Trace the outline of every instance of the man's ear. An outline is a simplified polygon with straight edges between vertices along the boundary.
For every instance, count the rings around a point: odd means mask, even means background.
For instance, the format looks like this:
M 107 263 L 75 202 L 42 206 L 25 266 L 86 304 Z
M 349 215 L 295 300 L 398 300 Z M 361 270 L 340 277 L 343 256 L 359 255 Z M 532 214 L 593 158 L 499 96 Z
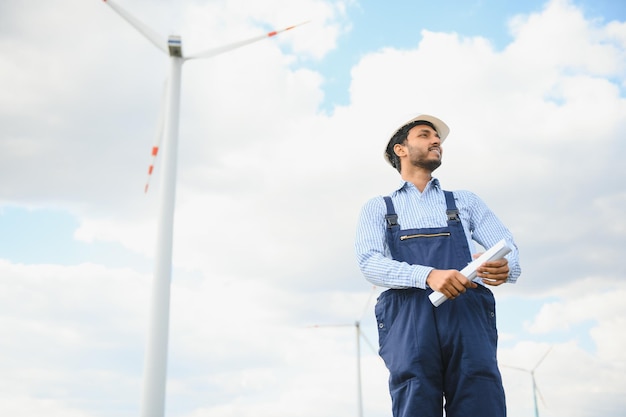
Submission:
M 406 148 L 404 145 L 400 144 L 395 144 L 393 148 L 394 153 L 399 157 L 401 157 L 406 156 L 407 152 L 406 153 Z

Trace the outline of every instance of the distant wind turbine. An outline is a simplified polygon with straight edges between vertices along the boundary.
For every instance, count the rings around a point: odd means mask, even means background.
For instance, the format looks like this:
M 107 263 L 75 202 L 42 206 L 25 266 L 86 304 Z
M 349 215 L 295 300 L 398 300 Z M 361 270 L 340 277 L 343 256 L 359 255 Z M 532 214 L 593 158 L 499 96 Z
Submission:
M 163 162 L 161 176 L 161 188 L 156 246 L 155 267 L 150 312 L 150 320 L 146 353 L 142 396 L 141 417 L 162 417 L 164 413 L 169 320 L 170 284 L 171 280 L 173 233 L 179 117 L 181 77 L 182 65 L 186 60 L 212 57 L 276 35 L 300 25 L 291 26 L 283 29 L 188 56 L 183 55 L 181 37 L 172 35 L 166 40 L 111 0 L 102 0 L 158 48 L 170 56 L 170 68 L 162 110 L 162 117 L 157 130 L 157 139 L 152 151 L 153 162 L 149 167 L 148 182 L 154 167 L 154 159 L 158 155 L 161 138 L 163 142 Z M 145 191 L 149 188 L 147 183 Z
M 552 349 L 551 345 L 541 358 L 532 369 L 528 369 L 505 365 L 501 365 L 504 367 L 530 373 L 532 381 L 533 400 L 535 417 L 539 417 L 537 398 L 538 394 L 544 402 L 543 397 L 537 386 L 535 378 L 535 371 L 543 361 Z
M 362 338 L 375 354 L 377 351 L 373 345 L 361 331 L 360 320 L 358 320 L 353 323 L 318 325 L 309 326 L 314 328 L 327 327 L 350 327 L 354 326 L 356 331 L 356 346 L 357 356 L 356 354 L 357 362 L 357 397 L 358 417 L 363 417 L 362 381 L 361 370 L 361 340 Z M 376 287 L 373 287 L 363 312 L 361 318 L 365 315 L 369 306 Z

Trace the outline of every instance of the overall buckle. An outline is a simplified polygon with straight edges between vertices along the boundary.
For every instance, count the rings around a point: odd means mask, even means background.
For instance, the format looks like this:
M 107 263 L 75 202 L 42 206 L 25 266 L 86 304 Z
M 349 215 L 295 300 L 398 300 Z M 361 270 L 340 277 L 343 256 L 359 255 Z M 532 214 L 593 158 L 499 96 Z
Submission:
M 394 226 L 398 225 L 398 220 L 397 222 L 398 217 L 397 214 L 388 214 L 390 215 L 386 215 L 385 217 L 387 224 L 387 228 L 391 228 Z
M 458 209 L 453 209 L 455 210 L 446 210 L 446 213 L 448 217 L 448 221 L 460 221 L 460 219 L 458 215 L 459 213 Z

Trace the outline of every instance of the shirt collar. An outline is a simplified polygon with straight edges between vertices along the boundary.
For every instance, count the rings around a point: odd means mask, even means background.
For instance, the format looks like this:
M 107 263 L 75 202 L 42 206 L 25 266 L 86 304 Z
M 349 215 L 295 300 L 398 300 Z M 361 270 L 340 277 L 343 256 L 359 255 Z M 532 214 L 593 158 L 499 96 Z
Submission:
M 434 177 L 429 181 L 429 182 L 426 187 L 425 190 L 429 189 L 431 187 L 436 189 L 440 189 L 440 183 L 438 179 Z M 399 191 L 403 189 L 415 188 L 414 184 L 406 181 L 405 180 L 401 180 L 400 184 L 397 189 L 396 191 Z

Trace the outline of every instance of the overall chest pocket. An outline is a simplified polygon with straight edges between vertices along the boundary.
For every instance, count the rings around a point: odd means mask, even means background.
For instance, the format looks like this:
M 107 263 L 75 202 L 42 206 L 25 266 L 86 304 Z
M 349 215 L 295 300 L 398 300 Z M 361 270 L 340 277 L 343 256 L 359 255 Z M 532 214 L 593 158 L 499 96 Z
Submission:
M 447 237 L 451 236 L 451 232 L 437 232 L 433 233 L 421 233 L 401 234 L 400 237 L 400 241 L 403 241 L 411 239 L 424 239 L 440 237 Z
M 412 264 L 416 264 L 433 267 L 439 269 L 448 269 L 453 268 L 456 263 L 452 262 L 455 257 L 455 252 L 454 237 L 451 230 L 445 226 L 441 228 L 428 228 L 399 230 L 395 236 L 394 243 L 395 249 L 393 254 L 394 259 Z

